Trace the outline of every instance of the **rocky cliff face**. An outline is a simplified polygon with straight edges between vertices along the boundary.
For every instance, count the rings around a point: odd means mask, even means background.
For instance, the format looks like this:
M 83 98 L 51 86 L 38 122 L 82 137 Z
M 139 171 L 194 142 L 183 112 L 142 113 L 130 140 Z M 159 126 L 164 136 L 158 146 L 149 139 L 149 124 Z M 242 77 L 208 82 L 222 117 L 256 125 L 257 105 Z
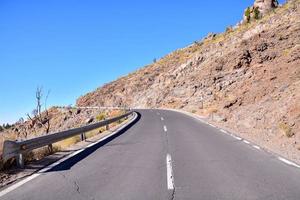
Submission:
M 242 25 L 234 30 L 229 29 L 226 33 L 216 35 L 212 34 L 203 40 L 187 47 L 176 51 L 166 56 L 160 60 L 137 71 L 99 88 L 95 91 L 80 97 L 77 101 L 78 106 L 113 106 L 124 105 L 137 108 L 161 108 L 165 107 L 181 109 L 206 116 L 211 120 L 238 133 L 244 137 L 268 148 L 278 153 L 282 153 L 286 156 L 299 161 L 300 139 L 300 31 L 300 0 L 294 0 L 268 14 L 261 20 Z M 272 1 L 257 1 L 256 5 L 265 10 L 273 6 Z

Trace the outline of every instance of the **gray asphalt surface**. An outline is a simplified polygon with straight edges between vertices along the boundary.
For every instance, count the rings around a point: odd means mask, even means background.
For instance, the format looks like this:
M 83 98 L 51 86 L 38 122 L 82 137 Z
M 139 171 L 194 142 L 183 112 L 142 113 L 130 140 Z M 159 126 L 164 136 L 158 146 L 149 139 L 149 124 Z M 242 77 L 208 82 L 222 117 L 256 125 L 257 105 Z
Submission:
M 233 200 L 252 200 L 256 199 L 267 200 L 300 200 L 300 169 L 285 164 L 269 153 L 256 149 L 221 132 L 186 115 L 172 111 L 152 110 L 140 110 L 141 116 L 138 122 L 117 137 L 110 141 L 95 146 L 81 153 L 2 197 L 3 200 L 10 199 L 47 200 L 72 199 L 143 200 L 177 199 L 214 200 L 218 199 Z M 171 154 L 175 190 L 168 190 L 167 181 L 166 154 Z M 167 131 L 162 127 L 166 126 Z

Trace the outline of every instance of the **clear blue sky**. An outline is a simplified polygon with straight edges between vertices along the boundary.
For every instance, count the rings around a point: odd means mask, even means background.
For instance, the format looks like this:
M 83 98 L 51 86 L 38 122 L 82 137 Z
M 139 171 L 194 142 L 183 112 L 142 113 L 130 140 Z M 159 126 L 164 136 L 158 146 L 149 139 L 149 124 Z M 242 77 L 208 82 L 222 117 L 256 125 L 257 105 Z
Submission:
M 34 96 L 37 85 L 43 86 L 45 90 L 51 89 L 48 105 L 63 105 L 74 104 L 77 97 L 95 89 L 100 86 L 147 64 L 152 62 L 153 58 L 159 58 L 172 51 L 190 44 L 194 41 L 200 39 L 210 32 L 222 32 L 227 26 L 236 24 L 242 17 L 243 10 L 255 0 L 230 0 L 224 1 L 176 0 L 128 1 L 70 0 L 0 0 L 0 96 L 0 123 L 13 122 L 34 108 L 35 103 Z

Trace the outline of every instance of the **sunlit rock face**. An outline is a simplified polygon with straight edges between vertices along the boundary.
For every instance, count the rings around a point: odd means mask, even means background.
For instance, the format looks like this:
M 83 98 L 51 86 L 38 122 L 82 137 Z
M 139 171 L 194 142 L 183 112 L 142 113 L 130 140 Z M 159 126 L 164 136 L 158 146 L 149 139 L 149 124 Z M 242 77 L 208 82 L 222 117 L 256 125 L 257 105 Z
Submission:
M 257 7 L 262 15 L 263 15 L 270 11 L 278 6 L 278 1 L 276 0 L 256 0 L 254 4 L 254 7 Z

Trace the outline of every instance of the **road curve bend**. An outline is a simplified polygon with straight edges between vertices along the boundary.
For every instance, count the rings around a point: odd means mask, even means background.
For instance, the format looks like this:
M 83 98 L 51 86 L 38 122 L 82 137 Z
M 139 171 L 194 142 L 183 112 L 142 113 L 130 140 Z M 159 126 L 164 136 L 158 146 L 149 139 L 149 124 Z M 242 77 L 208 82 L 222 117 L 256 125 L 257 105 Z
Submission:
M 225 131 L 213 127 L 187 115 L 178 112 L 163 110 L 138 110 L 140 118 L 133 126 L 117 137 L 91 150 L 87 149 L 28 182 L 0 197 L 3 200 L 48 200 L 73 199 L 134 200 L 165 200 L 169 199 L 222 200 L 300 200 L 300 169 L 282 162 L 277 157 L 262 150 L 259 147 L 237 137 L 233 137 Z

